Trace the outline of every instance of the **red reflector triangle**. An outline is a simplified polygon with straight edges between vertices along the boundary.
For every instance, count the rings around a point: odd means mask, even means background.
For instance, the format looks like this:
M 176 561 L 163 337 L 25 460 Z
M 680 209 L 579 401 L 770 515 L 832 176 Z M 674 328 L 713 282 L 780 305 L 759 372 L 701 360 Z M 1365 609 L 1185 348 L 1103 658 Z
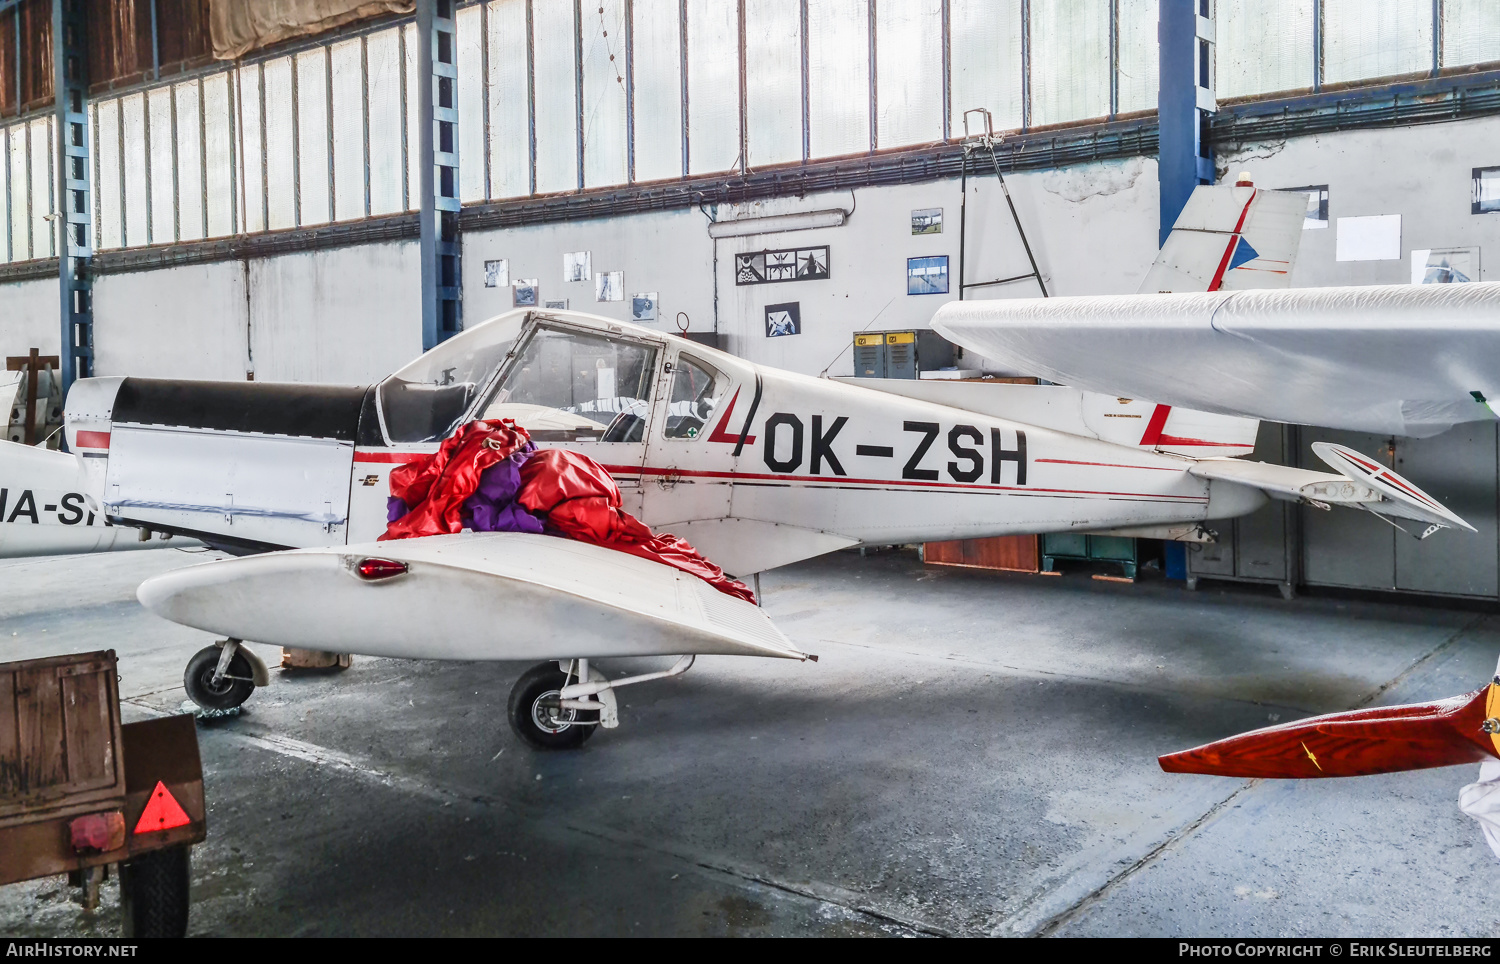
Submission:
M 166 830 L 186 825 L 191 822 L 190 818 L 161 781 L 158 781 L 144 810 L 134 830 L 135 835 Z

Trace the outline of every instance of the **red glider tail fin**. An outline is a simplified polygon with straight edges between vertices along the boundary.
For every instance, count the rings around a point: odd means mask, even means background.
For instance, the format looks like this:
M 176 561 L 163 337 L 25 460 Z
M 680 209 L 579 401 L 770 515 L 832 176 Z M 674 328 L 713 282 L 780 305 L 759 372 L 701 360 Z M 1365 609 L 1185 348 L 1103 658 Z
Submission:
M 1245 733 L 1203 746 L 1158 757 L 1163 771 L 1257 778 L 1311 778 L 1369 775 L 1483 761 L 1500 755 L 1500 679 L 1473 693 L 1432 703 L 1377 708 L 1325 715 Z

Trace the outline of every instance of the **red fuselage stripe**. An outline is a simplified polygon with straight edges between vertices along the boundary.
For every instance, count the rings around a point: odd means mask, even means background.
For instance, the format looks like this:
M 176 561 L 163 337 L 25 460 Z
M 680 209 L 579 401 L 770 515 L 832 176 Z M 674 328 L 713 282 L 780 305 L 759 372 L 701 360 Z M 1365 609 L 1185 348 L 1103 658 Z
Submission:
M 76 432 L 76 444 L 79 448 L 102 449 L 110 449 L 110 432 L 84 431 Z
M 1035 459 L 1035 463 L 1043 463 L 1090 466 L 1135 469 L 1141 469 L 1158 471 L 1181 472 L 1181 468 L 1162 466 L 1146 466 L 1070 460 L 1052 459 Z
M 1164 435 L 1160 435 L 1155 444 L 1163 446 L 1168 445 L 1210 447 L 1229 447 L 1253 449 L 1253 445 L 1249 443 L 1227 442 L 1220 442 Z
M 407 463 L 427 456 L 433 453 L 409 452 L 356 452 L 354 456 L 354 463 Z
M 886 487 L 894 486 L 931 489 L 963 489 L 985 491 L 1105 496 L 1178 501 L 1207 502 L 1207 497 L 1153 493 L 1132 493 L 1097 490 L 1048 489 L 1029 486 L 1010 486 L 904 480 L 865 479 L 840 476 L 801 476 L 713 471 L 699 471 L 643 466 L 606 465 L 602 466 L 613 475 L 640 476 L 669 476 L 681 478 L 703 478 L 736 480 L 817 483 L 841 485 L 864 485 Z

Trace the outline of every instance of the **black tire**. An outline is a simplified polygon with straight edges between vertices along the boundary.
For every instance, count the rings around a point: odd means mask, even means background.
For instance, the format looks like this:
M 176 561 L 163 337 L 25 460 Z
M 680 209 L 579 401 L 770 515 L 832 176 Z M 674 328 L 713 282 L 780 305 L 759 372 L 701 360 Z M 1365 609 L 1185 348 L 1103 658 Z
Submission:
M 567 675 L 558 669 L 555 663 L 547 662 L 534 667 L 522 675 L 513 686 L 508 701 L 508 719 L 514 732 L 522 741 L 538 750 L 565 750 L 578 748 L 591 736 L 597 725 L 598 712 L 560 711 L 563 717 L 582 722 L 566 722 L 555 718 L 548 727 L 542 723 L 554 714 L 536 704 L 543 698 L 556 695 L 568 681 Z
M 147 853 L 121 864 L 122 937 L 131 938 L 181 938 L 186 935 L 189 909 L 190 851 L 188 846 L 175 846 Z
M 216 687 L 212 680 L 222 651 L 219 646 L 209 646 L 195 654 L 188 663 L 184 675 L 184 685 L 190 699 L 204 709 L 226 710 L 242 705 L 249 697 L 255 688 L 251 663 L 238 651 L 231 660 L 227 675 Z

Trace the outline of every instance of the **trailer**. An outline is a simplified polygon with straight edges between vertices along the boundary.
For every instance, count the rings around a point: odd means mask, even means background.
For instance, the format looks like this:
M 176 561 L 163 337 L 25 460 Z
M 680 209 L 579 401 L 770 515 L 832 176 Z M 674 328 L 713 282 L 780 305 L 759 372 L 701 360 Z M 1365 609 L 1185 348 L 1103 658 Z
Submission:
M 0 885 L 65 873 L 82 890 L 85 907 L 97 906 L 99 887 L 113 865 L 120 875 L 124 936 L 181 937 L 187 932 L 191 846 L 206 839 L 206 810 L 195 720 L 186 714 L 121 725 L 116 654 L 111 650 L 0 664 Z

